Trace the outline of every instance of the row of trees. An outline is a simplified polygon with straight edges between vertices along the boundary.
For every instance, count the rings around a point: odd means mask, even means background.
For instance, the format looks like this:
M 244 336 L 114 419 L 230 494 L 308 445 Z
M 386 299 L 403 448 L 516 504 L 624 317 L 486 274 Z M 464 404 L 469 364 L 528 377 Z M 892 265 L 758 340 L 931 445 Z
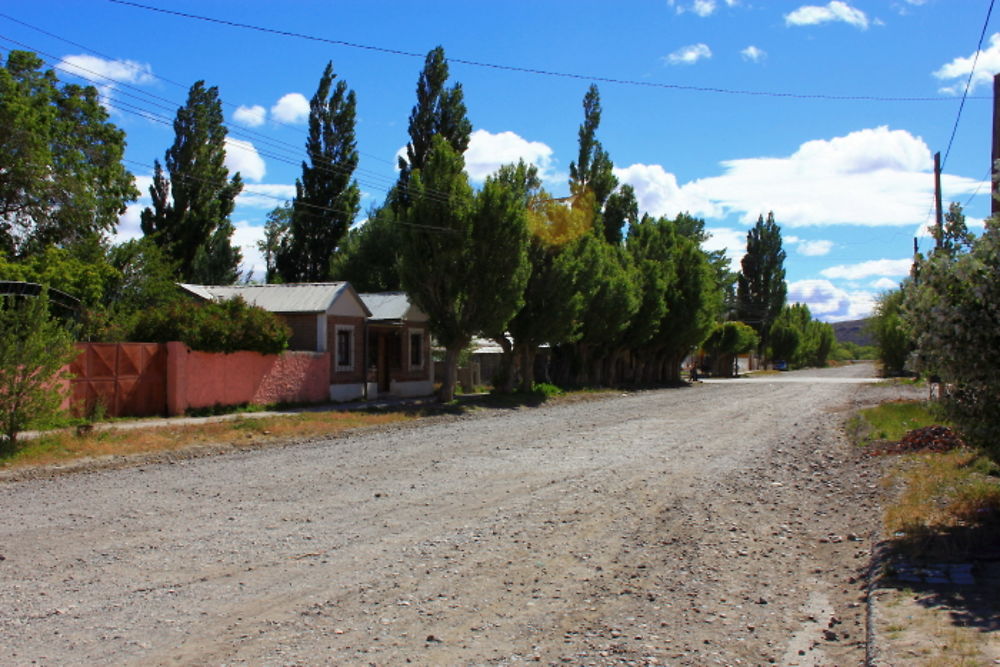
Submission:
M 943 406 L 970 441 L 991 449 L 995 457 L 1000 453 L 1000 422 L 996 406 L 1000 403 L 1000 283 L 1000 220 L 993 218 L 986 220 L 984 232 L 979 238 L 969 232 L 961 206 L 953 202 L 942 226 L 934 230 L 936 247 L 927 257 L 917 255 L 911 275 L 898 290 L 883 295 L 879 302 L 873 326 L 883 362 L 889 371 L 901 371 L 904 365 L 939 377 L 942 382 L 954 388 L 943 397 Z
M 771 214 L 751 228 L 741 272 L 734 275 L 721 252 L 706 252 L 704 221 L 683 214 L 671 219 L 640 216 L 634 190 L 615 178 L 612 160 L 598 138 L 602 110 L 598 89 L 592 85 L 584 97 L 577 156 L 570 166 L 569 197 L 553 198 L 543 187 L 535 167 L 521 163 L 502 167 L 476 191 L 463 168 L 471 132 L 461 84 L 450 84 L 445 52 L 439 47 L 429 52 L 417 83 L 417 101 L 409 117 L 409 139 L 395 186 L 362 226 L 349 229 L 359 212 L 360 192 L 356 180 L 355 95 L 327 63 L 311 101 L 306 156 L 293 200 L 269 213 L 263 249 L 269 282 L 347 280 L 363 291 L 405 289 L 431 319 L 434 334 L 447 351 L 444 398 L 453 394 L 455 360 L 474 334 L 496 338 L 507 352 L 503 388 L 533 386 L 533 358 L 540 343 L 553 344 L 555 381 L 566 384 L 678 381 L 682 357 L 712 334 L 720 321 L 742 319 L 754 331 L 754 342 L 766 351 L 786 299 L 780 231 Z M 225 167 L 226 131 L 217 89 L 197 81 L 174 119 L 175 140 L 154 168 L 151 203 L 140 215 L 144 238 L 111 247 L 107 237 L 128 202 L 136 198 L 132 175 L 121 166 L 125 136 L 109 120 L 93 88 L 60 84 L 33 54 L 12 51 L 0 75 L 0 131 L 4 133 L 0 163 L 0 276 L 43 283 L 78 296 L 85 306 L 84 337 L 118 340 L 148 334 L 150 322 L 169 323 L 175 281 L 227 284 L 239 279 L 240 252 L 232 243 L 231 215 L 243 181 Z M 803 340 L 810 337 L 808 310 L 788 319 Z M 731 330 L 719 337 L 720 354 L 735 354 Z M 150 307 L 163 309 L 159 318 L 142 314 Z M 813 363 L 822 355 L 802 353 Z

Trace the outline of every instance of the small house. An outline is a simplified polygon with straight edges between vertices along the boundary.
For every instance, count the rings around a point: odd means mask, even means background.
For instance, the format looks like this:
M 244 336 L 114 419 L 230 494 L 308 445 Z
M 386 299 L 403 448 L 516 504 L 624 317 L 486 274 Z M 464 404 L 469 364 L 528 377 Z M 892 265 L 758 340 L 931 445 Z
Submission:
M 365 346 L 367 321 L 371 313 L 352 286 L 346 282 L 324 283 L 303 283 L 219 286 L 180 284 L 181 288 L 195 297 L 207 300 L 225 300 L 239 296 L 249 303 L 274 313 L 283 319 L 292 331 L 289 349 L 330 353 L 330 400 L 346 401 L 364 398 L 366 390 Z
M 382 293 L 364 293 L 359 296 L 370 313 L 367 325 L 368 398 L 385 396 L 425 396 L 433 393 L 433 365 L 430 346 L 429 317 L 410 301 L 404 292 L 386 292 Z

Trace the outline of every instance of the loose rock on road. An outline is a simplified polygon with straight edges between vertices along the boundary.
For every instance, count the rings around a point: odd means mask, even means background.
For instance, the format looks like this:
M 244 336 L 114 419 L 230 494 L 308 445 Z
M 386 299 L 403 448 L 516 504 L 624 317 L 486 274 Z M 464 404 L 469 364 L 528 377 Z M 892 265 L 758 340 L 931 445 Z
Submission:
M 869 560 L 869 534 L 878 524 L 878 462 L 851 451 L 839 428 L 849 409 L 914 390 L 841 381 L 871 374 L 871 366 L 859 365 L 813 373 L 834 382 L 776 381 L 810 376 L 807 372 L 628 394 L 607 399 L 505 411 L 489 410 L 307 443 L 130 468 L 0 483 L 0 634 L 5 664 L 504 665 L 531 663 L 589 665 L 858 664 L 864 660 L 863 576 Z

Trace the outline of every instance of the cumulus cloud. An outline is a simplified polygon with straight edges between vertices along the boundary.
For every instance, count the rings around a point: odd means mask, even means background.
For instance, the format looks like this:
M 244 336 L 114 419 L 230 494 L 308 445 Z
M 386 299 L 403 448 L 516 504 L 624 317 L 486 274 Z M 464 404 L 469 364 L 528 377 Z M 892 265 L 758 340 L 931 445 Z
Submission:
M 806 256 L 823 256 L 828 254 L 834 246 L 834 242 L 827 240 L 800 240 L 795 247 L 797 253 Z
M 860 280 L 873 277 L 902 277 L 909 274 L 912 264 L 912 258 L 904 259 L 888 259 L 872 260 L 850 265 L 838 265 L 824 269 L 819 273 L 825 277 L 831 279 Z
M 738 270 L 745 253 L 747 231 L 742 229 L 720 227 L 708 228 L 706 230 L 710 237 L 702 244 L 703 249 L 710 251 L 723 250 L 733 270 Z
M 665 62 L 671 65 L 691 65 L 695 64 L 701 60 L 711 58 L 712 53 L 709 47 L 703 43 L 699 43 L 682 47 L 664 57 Z
M 270 108 L 273 119 L 283 123 L 296 124 L 304 123 L 308 118 L 310 110 L 309 102 L 301 93 L 288 93 L 280 98 L 276 104 Z
M 246 220 L 239 220 L 234 223 L 234 232 L 231 238 L 231 243 L 240 249 L 242 254 L 242 262 L 239 270 L 245 275 L 249 275 L 251 280 L 264 280 L 266 276 L 266 263 L 257 245 L 257 241 L 264 241 L 264 225 L 255 225 Z
M 674 217 L 680 213 L 686 212 L 699 217 L 724 217 L 724 211 L 713 203 L 707 195 L 701 191 L 697 185 L 679 186 L 675 175 L 665 171 L 661 165 L 634 164 L 628 167 L 614 169 L 614 173 L 621 183 L 631 184 L 635 191 L 640 210 L 654 216 L 665 216 Z
M 546 181 L 554 180 L 552 156 L 553 150 L 547 145 L 541 142 L 527 140 L 512 132 L 507 131 L 494 134 L 482 129 L 472 131 L 468 148 L 465 153 L 466 170 L 472 180 L 482 181 L 504 164 L 511 164 L 522 160 L 537 167 L 541 178 Z M 405 146 L 401 154 L 405 157 Z
M 233 114 L 233 119 L 238 123 L 248 127 L 258 127 L 264 124 L 267 112 L 264 107 L 259 105 L 249 106 L 240 105 Z
M 109 82 L 139 84 L 146 84 L 151 82 L 155 79 L 150 65 L 130 60 L 109 60 L 90 55 L 83 54 L 65 56 L 56 68 L 100 85 L 105 85 Z
M 885 291 L 894 289 L 899 285 L 898 281 L 886 277 L 882 277 L 877 280 L 872 282 L 870 286 L 881 291 Z
M 236 205 L 261 209 L 269 211 L 278 206 L 284 201 L 290 201 L 295 195 L 295 185 L 269 184 L 245 184 L 243 190 L 236 200 Z
M 844 321 L 864 318 L 870 315 L 874 306 L 876 295 L 870 291 L 860 290 L 849 291 L 837 287 L 827 280 L 810 279 L 788 283 L 788 302 L 804 304 L 808 306 L 812 315 L 817 319 L 828 322 Z
M 1000 73 L 1000 33 L 994 33 L 989 40 L 989 46 L 978 53 L 978 61 L 975 53 L 965 57 L 957 57 L 934 72 L 933 76 L 943 81 L 953 80 L 952 85 L 941 87 L 940 92 L 951 94 L 961 94 L 975 62 L 976 67 L 970 86 L 970 91 L 974 90 L 981 85 L 991 86 L 995 74 Z
M 816 25 L 829 22 L 843 22 L 861 29 L 867 29 L 870 21 L 864 12 L 851 6 L 847 3 L 839 0 L 834 0 L 823 6 L 811 5 L 803 6 L 785 15 L 785 24 L 791 26 Z
M 716 10 L 716 4 L 714 0 L 694 0 L 691 10 L 697 15 L 701 17 L 706 17 L 711 15 Z
M 231 173 L 239 172 L 244 180 L 254 181 L 259 183 L 263 178 L 266 172 L 266 166 L 253 144 L 250 142 L 227 137 L 225 141 L 226 147 L 225 165 Z
M 757 63 L 761 62 L 765 59 L 767 55 L 765 51 L 753 45 L 749 45 L 740 52 L 742 58 L 747 61 Z

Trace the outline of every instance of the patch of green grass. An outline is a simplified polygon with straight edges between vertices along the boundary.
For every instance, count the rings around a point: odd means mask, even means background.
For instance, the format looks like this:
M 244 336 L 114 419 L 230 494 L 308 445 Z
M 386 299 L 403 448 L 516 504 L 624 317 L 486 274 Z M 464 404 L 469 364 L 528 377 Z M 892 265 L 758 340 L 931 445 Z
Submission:
M 860 446 L 866 446 L 877 441 L 899 441 L 908 431 L 936 424 L 947 424 L 938 410 L 937 406 L 926 401 L 895 401 L 884 403 L 875 407 L 862 410 L 848 421 L 847 428 L 855 443 Z

